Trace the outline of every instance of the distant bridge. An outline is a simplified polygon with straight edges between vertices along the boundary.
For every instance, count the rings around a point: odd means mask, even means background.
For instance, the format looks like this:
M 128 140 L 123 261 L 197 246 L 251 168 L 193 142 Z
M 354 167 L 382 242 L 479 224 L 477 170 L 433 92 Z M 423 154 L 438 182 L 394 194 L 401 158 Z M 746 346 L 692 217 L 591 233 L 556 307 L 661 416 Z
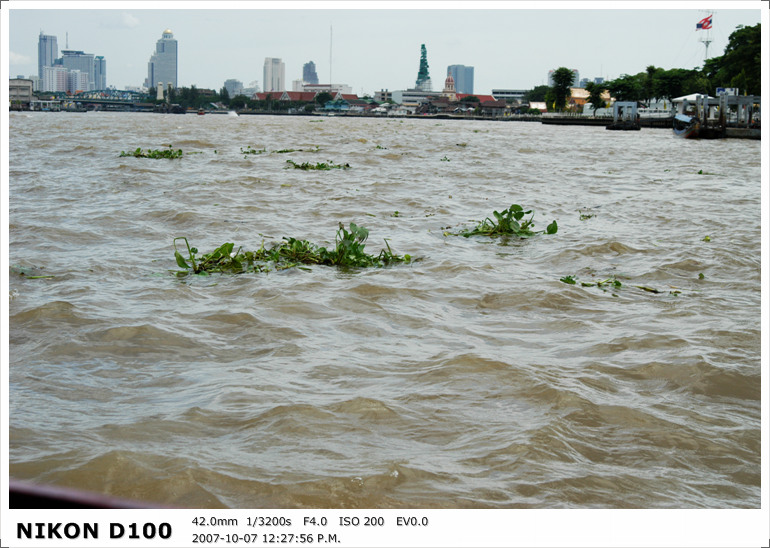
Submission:
M 145 103 L 149 101 L 149 95 L 143 93 L 132 91 L 107 89 L 109 90 L 99 90 L 80 92 L 75 94 L 67 99 L 71 102 L 85 106 L 87 109 L 90 104 L 94 108 L 98 107 L 107 110 L 124 110 L 129 109 L 135 105 L 141 103 Z

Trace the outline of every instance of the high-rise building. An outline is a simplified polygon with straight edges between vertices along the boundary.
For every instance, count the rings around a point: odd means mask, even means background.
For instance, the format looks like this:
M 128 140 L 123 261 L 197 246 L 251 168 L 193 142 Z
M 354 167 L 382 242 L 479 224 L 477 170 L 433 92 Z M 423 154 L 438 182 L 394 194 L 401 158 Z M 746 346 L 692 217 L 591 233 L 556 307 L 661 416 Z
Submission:
M 44 35 L 41 30 L 39 37 L 38 50 L 38 76 L 43 79 L 44 73 L 44 67 L 49 67 L 54 65 L 54 61 L 58 56 L 58 50 L 57 37 L 50 35 Z
M 474 67 L 462 65 L 450 65 L 447 69 L 447 74 L 453 77 L 456 93 L 463 94 L 474 94 Z
M 285 91 L 285 65 L 280 58 L 265 58 L 263 73 L 263 92 L 280 91 Z
M 68 76 L 67 91 L 72 94 L 83 91 L 89 91 L 88 87 L 90 84 L 88 74 L 77 69 L 68 71 L 67 76 Z
M 224 87 L 227 91 L 230 98 L 232 98 L 243 93 L 244 86 L 242 82 L 236 79 L 229 79 L 224 82 Z
M 69 71 L 79 71 L 87 76 L 87 83 L 85 88 L 78 88 L 82 91 L 89 91 L 95 89 L 94 84 L 94 54 L 87 54 L 82 51 L 72 50 L 62 50 L 61 65 Z
M 47 66 L 43 67 L 43 74 L 41 91 L 48 92 L 67 92 L 69 83 L 68 70 L 60 65 L 56 65 L 52 66 Z
M 94 90 L 103 90 L 107 89 L 106 78 L 106 61 L 104 56 L 94 56 Z
M 303 81 L 308 84 L 318 84 L 319 82 L 315 64 L 313 61 L 310 61 L 303 66 Z
M 166 84 L 170 82 L 175 89 L 177 86 L 178 44 L 170 29 L 163 30 L 162 37 L 156 42 L 156 51 L 152 55 L 148 64 L 148 76 L 145 82 L 146 88 L 157 88 L 157 83 L 162 82 Z

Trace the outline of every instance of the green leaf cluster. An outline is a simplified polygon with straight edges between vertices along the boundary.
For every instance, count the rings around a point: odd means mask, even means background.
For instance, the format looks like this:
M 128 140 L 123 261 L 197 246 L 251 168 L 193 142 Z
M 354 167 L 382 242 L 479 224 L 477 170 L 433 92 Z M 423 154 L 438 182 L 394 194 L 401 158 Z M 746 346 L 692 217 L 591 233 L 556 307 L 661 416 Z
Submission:
M 290 159 L 286 161 L 288 164 L 296 169 L 307 170 L 320 170 L 343 169 L 348 169 L 351 167 L 348 163 L 344 164 L 336 164 L 332 161 L 327 162 L 319 162 L 315 164 L 310 163 L 306 162 L 299 164 Z
M 132 152 L 121 151 L 120 157 L 130 157 L 158 159 L 172 159 L 181 158 L 183 155 L 183 151 L 179 149 L 174 150 L 170 144 L 168 148 L 156 150 L 148 149 L 146 152 L 139 148 Z
M 225 243 L 210 253 L 197 258 L 198 249 L 190 247 L 186 237 L 175 238 L 173 242 L 177 265 L 185 270 L 177 273 L 183 275 L 191 273 L 198 274 L 225 273 L 238 274 L 246 272 L 265 272 L 271 269 L 280 270 L 306 265 L 317 265 L 338 266 L 352 268 L 381 267 L 395 263 L 411 263 L 411 255 L 401 256 L 394 254 L 385 239 L 387 249 L 382 249 L 378 255 L 371 255 L 365 252 L 365 242 L 368 237 L 368 230 L 351 222 L 348 230 L 340 223 L 335 242 L 335 247 L 331 249 L 316 245 L 306 240 L 284 237 L 282 242 L 265 249 L 264 243 L 261 248 L 255 251 L 242 252 L 240 247 L 233 253 L 234 243 Z M 177 241 L 185 241 L 187 257 L 183 256 L 177 247 Z
M 571 69 L 564 67 L 560 67 L 554 71 L 551 77 L 553 82 L 552 91 L 554 109 L 560 111 L 564 110 L 567 104 L 567 100 L 570 95 L 570 88 L 573 86 L 574 74 Z
M 618 288 L 622 287 L 622 283 L 613 276 L 609 278 L 592 282 L 580 282 L 580 287 L 597 287 L 606 291 L 607 288 Z M 561 277 L 560 281 L 567 284 L 574 285 L 578 284 L 578 279 L 572 275 Z
M 555 220 L 547 226 L 545 231 L 534 231 L 530 228 L 534 225 L 532 210 L 526 210 L 518 204 L 513 204 L 508 208 L 501 212 L 493 211 L 494 219 L 488 217 L 478 223 L 476 227 L 471 230 L 459 233 L 464 237 L 468 237 L 476 235 L 486 235 L 492 237 L 504 235 L 514 235 L 521 238 L 528 238 L 537 234 L 555 234 L 558 230 L 558 226 Z M 525 215 L 531 215 L 528 219 L 524 219 Z

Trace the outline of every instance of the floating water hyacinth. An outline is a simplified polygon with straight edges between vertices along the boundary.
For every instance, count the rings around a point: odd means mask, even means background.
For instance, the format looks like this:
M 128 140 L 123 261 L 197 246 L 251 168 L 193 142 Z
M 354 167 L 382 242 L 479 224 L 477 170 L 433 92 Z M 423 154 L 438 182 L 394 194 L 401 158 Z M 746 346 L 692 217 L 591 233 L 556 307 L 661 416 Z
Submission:
M 313 164 L 306 162 L 299 164 L 290 159 L 285 162 L 296 169 L 307 170 L 320 170 L 343 169 L 349 169 L 351 166 L 348 164 L 336 164 L 332 161 L 326 162 L 320 162 Z
M 156 150 L 148 149 L 146 152 L 139 148 L 132 152 L 121 151 L 120 157 L 129 157 L 160 159 L 172 159 L 181 158 L 183 155 L 183 151 L 179 149 L 174 150 L 170 144 L 167 149 L 162 149 Z
M 513 204 L 508 208 L 501 212 L 493 211 L 494 219 L 488 217 L 482 221 L 480 221 L 474 229 L 459 233 L 463 236 L 468 237 L 476 235 L 486 235 L 492 237 L 503 235 L 514 235 L 524 239 L 538 234 L 555 234 L 559 230 L 555 220 L 547 226 L 544 231 L 534 231 L 530 229 L 534 224 L 532 210 L 524 210 L 523 207 L 517 204 Z M 523 220 L 524 216 L 532 214 L 530 218 Z
M 284 237 L 284 241 L 269 248 L 262 247 L 255 251 L 242 252 L 241 246 L 234 252 L 234 243 L 225 243 L 210 253 L 197 257 L 198 250 L 190 246 L 186 237 L 175 238 L 173 242 L 177 265 L 186 270 L 177 272 L 182 275 L 192 273 L 196 274 L 225 273 L 238 274 L 246 272 L 265 272 L 271 269 L 280 270 L 306 265 L 321 265 L 351 267 L 380 267 L 395 263 L 411 263 L 411 255 L 400 256 L 393 253 L 386 238 L 386 249 L 381 250 L 377 256 L 368 254 L 364 251 L 368 230 L 351 222 L 347 231 L 341 222 L 337 231 L 335 247 L 330 249 L 316 245 L 308 241 Z M 177 241 L 185 241 L 187 256 L 183 256 L 177 247 Z

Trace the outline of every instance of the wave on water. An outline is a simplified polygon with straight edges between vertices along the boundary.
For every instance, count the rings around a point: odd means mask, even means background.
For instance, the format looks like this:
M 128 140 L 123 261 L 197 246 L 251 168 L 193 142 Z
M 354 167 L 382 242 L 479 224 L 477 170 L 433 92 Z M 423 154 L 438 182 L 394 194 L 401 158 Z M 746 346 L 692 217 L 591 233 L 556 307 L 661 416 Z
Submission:
M 122 113 L 39 115 L 11 115 L 9 224 L 10 472 L 13 477 L 181 507 L 218 508 L 754 508 L 760 507 L 761 317 L 759 175 L 758 142 L 730 142 L 698 148 L 659 129 L 619 137 L 600 128 L 554 128 L 532 123 L 277 116 L 176 116 Z M 258 273 L 185 275 L 174 254 L 174 238 L 186 237 L 200 257 L 228 241 L 252 250 L 293 237 L 332 247 L 339 224 L 367 227 L 366 253 L 386 248 L 415 260 L 382 268 L 350 268 L 314 265 Z M 524 239 L 456 235 L 513 203 L 533 210 L 536 230 L 556 219 L 559 232 Z M 173 160 L 119 157 L 120 151 L 169 145 L 194 153 Z M 288 159 L 351 165 L 345 170 L 287 170 Z M 39 148 L 39 135 L 46 134 L 53 147 Z M 246 146 L 267 150 L 264 154 L 243 154 Z

